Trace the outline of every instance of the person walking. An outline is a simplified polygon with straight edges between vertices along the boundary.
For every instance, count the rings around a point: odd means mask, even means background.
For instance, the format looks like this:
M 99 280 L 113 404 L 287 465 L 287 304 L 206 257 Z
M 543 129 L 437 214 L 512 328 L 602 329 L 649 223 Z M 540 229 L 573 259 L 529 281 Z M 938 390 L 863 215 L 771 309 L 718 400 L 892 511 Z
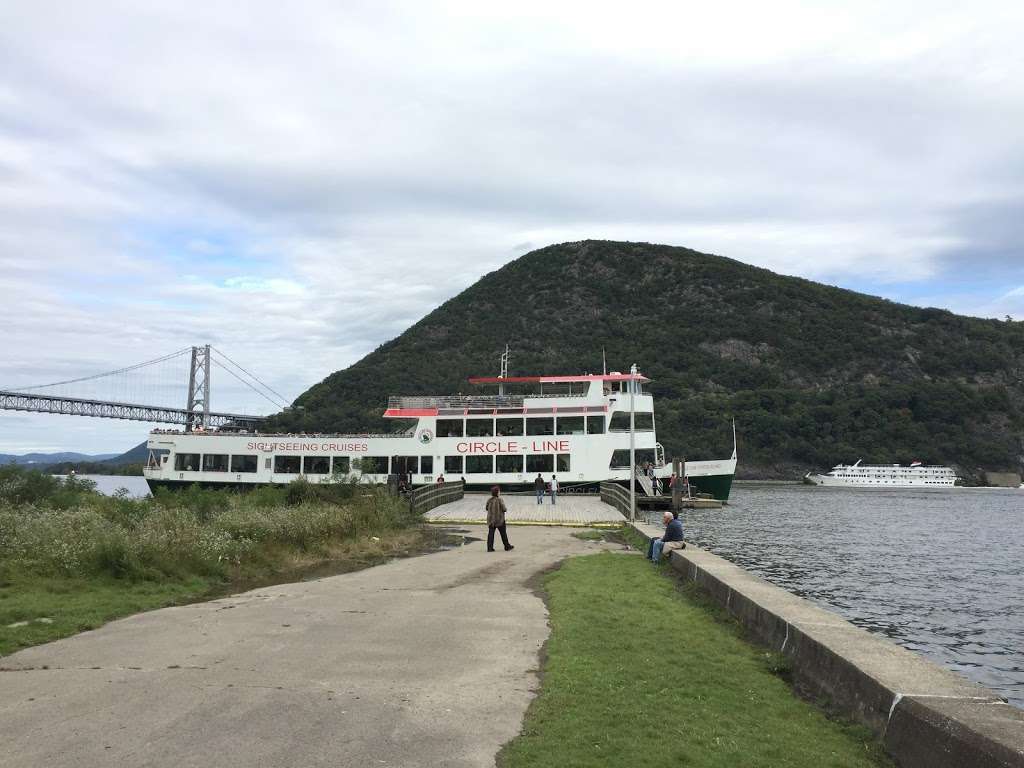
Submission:
M 511 550 L 515 547 L 509 543 L 506 528 L 506 517 L 507 509 L 505 503 L 499 496 L 500 490 L 497 485 L 491 488 L 491 495 L 486 504 L 488 528 L 487 547 L 487 552 L 493 552 L 495 531 L 499 532 L 506 552 Z
M 550 483 L 550 487 L 551 501 L 552 505 L 556 504 L 557 495 L 559 488 L 558 480 L 553 473 Z
M 545 482 L 539 472 L 534 482 L 534 485 L 536 494 L 537 504 L 541 506 L 546 488 Z

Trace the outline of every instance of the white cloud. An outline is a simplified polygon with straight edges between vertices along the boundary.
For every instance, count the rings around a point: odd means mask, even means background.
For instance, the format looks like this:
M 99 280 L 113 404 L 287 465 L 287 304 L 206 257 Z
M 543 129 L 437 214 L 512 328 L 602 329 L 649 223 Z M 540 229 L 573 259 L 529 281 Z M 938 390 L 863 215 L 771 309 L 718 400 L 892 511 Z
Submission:
M 103 370 L 209 340 L 290 396 L 355 360 L 476 280 L 531 247 L 589 236 L 667 242 L 719 253 L 790 274 L 856 286 L 877 285 L 898 298 L 903 286 L 935 286 L 934 302 L 991 314 L 1021 311 L 1005 281 L 1023 280 L 1019 212 L 1024 196 L 1022 51 L 1017 38 L 1024 10 L 1018 3 L 722 3 L 707 5 L 524 2 L 502 7 L 460 2 L 251 3 L 244 15 L 227 6 L 34 3 L 4 10 L 0 32 L 0 327 L 5 328 L 0 383 L 25 385 Z M 67 434 L 60 447 L 116 451 L 132 425 L 0 414 L 0 448 L 39 442 L 33 423 Z M 257 408 L 222 375 L 214 392 L 222 408 Z M 962 291 L 963 274 L 976 278 L 988 269 L 1003 270 L 995 284 Z

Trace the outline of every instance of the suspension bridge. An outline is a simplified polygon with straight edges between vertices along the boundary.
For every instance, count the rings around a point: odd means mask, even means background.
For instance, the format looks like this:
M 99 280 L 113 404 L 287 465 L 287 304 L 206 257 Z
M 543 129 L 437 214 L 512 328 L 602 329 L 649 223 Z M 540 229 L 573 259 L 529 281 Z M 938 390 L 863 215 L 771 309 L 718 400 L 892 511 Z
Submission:
M 267 384 L 211 345 L 187 347 L 164 356 L 114 370 L 40 385 L 0 389 L 0 410 L 6 410 L 130 420 L 183 426 L 188 431 L 227 427 L 253 428 L 267 417 L 259 415 L 213 411 L 211 407 L 211 385 L 213 368 L 219 369 L 280 410 L 288 407 L 286 399 Z

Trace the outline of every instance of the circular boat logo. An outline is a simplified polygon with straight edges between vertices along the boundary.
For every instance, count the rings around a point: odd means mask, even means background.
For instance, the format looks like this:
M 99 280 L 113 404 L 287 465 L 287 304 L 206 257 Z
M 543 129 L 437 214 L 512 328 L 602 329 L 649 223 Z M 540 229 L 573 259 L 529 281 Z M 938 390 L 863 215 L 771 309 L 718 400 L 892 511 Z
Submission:
M 431 430 L 427 429 L 422 429 L 418 434 L 418 439 L 420 443 L 425 444 L 429 444 L 433 438 L 433 434 Z

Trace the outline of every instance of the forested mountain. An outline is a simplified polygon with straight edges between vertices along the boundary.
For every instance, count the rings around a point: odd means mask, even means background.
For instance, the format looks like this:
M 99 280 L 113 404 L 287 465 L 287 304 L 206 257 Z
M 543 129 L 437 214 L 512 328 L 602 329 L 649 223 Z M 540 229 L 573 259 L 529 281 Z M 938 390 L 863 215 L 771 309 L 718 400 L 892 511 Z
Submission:
M 294 410 L 276 417 L 273 426 L 304 431 L 360 431 L 394 428 L 379 417 L 389 394 L 439 394 L 471 391 L 468 375 L 497 375 L 498 356 L 507 341 L 512 347 L 511 375 L 598 372 L 605 348 L 610 369 L 625 370 L 634 362 L 653 379 L 658 435 L 668 454 L 695 459 L 727 456 L 731 448 L 730 418 L 735 417 L 740 440 L 740 476 L 791 477 L 809 468 L 827 468 L 840 461 L 945 463 L 975 475 L 980 469 L 1020 471 L 1024 449 L 1024 323 L 963 317 L 944 310 L 917 308 L 752 267 L 730 259 L 676 247 L 638 243 L 584 241 L 550 246 L 527 254 L 485 277 L 346 370 L 336 372 L 297 398 Z

